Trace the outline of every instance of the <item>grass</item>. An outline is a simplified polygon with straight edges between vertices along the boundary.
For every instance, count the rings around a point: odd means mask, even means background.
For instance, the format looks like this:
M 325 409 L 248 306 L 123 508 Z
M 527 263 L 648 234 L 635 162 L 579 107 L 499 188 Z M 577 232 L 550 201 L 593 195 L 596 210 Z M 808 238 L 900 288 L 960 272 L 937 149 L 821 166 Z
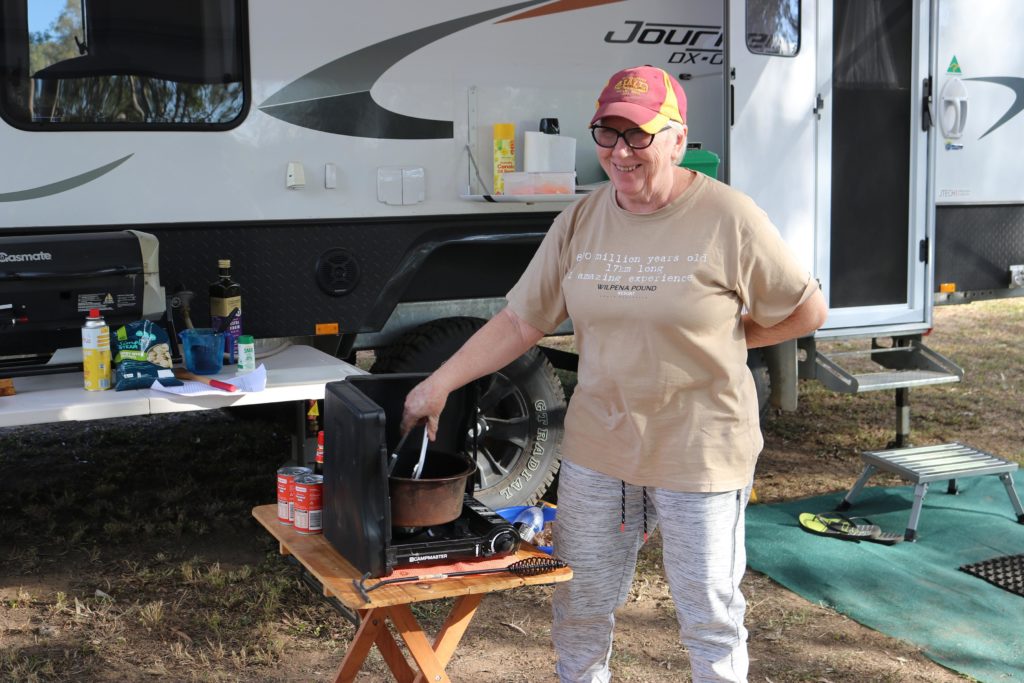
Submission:
M 212 411 L 0 431 L 0 620 L 6 625 L 0 654 L 0 680 L 35 682 L 108 680 L 263 681 L 327 678 L 353 634 L 353 627 L 312 594 L 278 555 L 276 546 L 249 517 L 251 507 L 274 500 L 274 471 L 289 458 L 292 413 L 252 415 L 242 411 Z M 1024 410 L 1019 397 L 1024 394 L 1024 299 L 936 309 L 936 330 L 925 342 L 965 366 L 965 383 L 912 391 L 913 438 L 925 443 L 964 439 L 973 445 L 1024 462 Z M 834 394 L 814 382 L 802 382 L 799 412 L 772 414 L 763 424 L 770 447 L 759 470 L 759 489 L 767 499 L 782 499 L 849 484 L 849 472 L 858 470 L 858 451 L 879 447 L 893 437 L 894 416 L 891 392 L 853 396 Z M 750 618 L 764 635 L 809 631 L 826 608 L 760 599 L 764 588 L 756 579 L 751 588 Z M 657 618 L 674 619 L 661 570 L 660 546 L 654 541 L 642 551 L 630 601 L 653 601 Z M 645 654 L 642 644 L 616 651 L 626 680 L 645 680 L 642 663 L 650 659 L 668 677 L 686 660 L 682 653 Z M 509 613 L 503 620 L 543 639 L 547 637 L 549 588 L 517 590 L 542 611 Z M 768 666 L 772 680 L 856 680 L 857 658 L 836 655 L 833 674 L 805 663 L 788 675 Z M 448 611 L 445 603 L 423 603 L 414 611 L 431 628 L 439 625 Z M 374 652 L 367 663 L 371 676 L 384 672 L 383 660 Z M 785 470 L 792 451 L 807 459 L 798 469 Z M 523 635 L 499 623 L 497 627 L 509 642 Z M 571 346 L 571 337 L 545 341 L 561 349 Z M 570 394 L 576 377 L 560 372 Z M 822 634 L 842 646 L 845 636 Z M 863 680 L 901 680 L 873 674 Z M 820 473 L 838 470 L 833 480 Z
M 101 678 L 112 665 L 125 681 L 186 671 L 192 680 L 238 680 L 238 671 L 272 670 L 284 660 L 286 644 L 342 642 L 353 630 L 323 603 L 310 602 L 308 591 L 279 559 L 271 542 L 257 543 L 248 563 L 226 565 L 217 559 L 224 537 L 262 538 L 248 516 L 252 505 L 274 499 L 274 471 L 290 454 L 289 418 L 253 420 L 229 410 L 165 420 L 127 419 L 107 421 L 113 425 L 68 425 L 47 430 L 24 428 L 0 430 L 0 515 L 11 522 L 0 529 L 4 579 L 0 616 L 8 623 L 26 624 L 14 638 L 7 636 L 0 663 L 0 681 L 81 681 Z M 62 589 L 36 592 L 10 582 L 58 574 L 64 565 L 76 568 Z M 42 618 L 48 640 L 60 644 L 51 650 L 35 645 L 40 633 L 28 624 Z

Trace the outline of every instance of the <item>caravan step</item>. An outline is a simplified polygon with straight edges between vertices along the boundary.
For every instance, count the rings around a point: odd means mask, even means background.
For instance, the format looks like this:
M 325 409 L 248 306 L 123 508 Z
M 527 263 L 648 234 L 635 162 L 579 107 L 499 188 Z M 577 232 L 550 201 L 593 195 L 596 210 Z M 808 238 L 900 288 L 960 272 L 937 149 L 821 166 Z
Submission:
M 963 370 L 950 360 L 915 339 L 907 346 L 880 347 L 873 345 L 871 349 L 830 353 L 815 352 L 815 378 L 834 391 L 850 393 L 917 387 L 958 382 L 963 378 Z M 857 366 L 856 371 L 850 366 Z
M 904 535 L 906 541 L 915 541 L 923 502 L 930 483 L 940 480 L 950 481 L 949 493 L 957 493 L 955 480 L 979 476 L 992 475 L 998 476 L 1004 486 L 1019 524 L 1024 524 L 1024 511 L 1013 481 L 1013 475 L 1019 468 L 1018 463 L 958 442 L 930 446 L 868 451 L 860 453 L 865 467 L 857 481 L 837 507 L 840 511 L 848 510 L 871 476 L 877 471 L 892 472 L 915 485 L 914 498 L 909 521 Z

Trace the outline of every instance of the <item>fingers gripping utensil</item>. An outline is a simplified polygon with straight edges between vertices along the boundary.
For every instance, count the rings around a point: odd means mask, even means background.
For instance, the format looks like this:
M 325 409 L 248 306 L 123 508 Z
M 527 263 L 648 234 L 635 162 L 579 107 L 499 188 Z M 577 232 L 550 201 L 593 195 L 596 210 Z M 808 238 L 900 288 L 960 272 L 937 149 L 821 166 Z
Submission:
M 419 458 L 417 464 L 413 467 L 412 478 L 415 479 L 420 479 L 425 461 L 425 454 L 427 450 L 428 442 L 428 430 L 424 424 L 423 438 Z

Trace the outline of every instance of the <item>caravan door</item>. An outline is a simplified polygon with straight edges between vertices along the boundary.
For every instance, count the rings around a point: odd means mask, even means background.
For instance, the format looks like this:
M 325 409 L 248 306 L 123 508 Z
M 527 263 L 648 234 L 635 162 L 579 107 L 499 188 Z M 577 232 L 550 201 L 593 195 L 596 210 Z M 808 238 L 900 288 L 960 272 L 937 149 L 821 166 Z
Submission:
M 788 243 L 819 280 L 829 304 L 829 318 L 817 336 L 896 333 L 925 329 L 930 323 L 930 288 L 928 258 L 927 132 L 922 128 L 922 84 L 928 73 L 928 0 L 859 0 L 853 3 L 824 0 L 729 0 L 729 56 L 732 108 L 729 144 L 728 182 L 751 195 L 768 213 Z
M 927 154 L 929 133 L 922 125 L 923 84 L 929 73 L 929 0 L 865 0 L 833 3 L 822 0 L 819 4 L 819 87 L 825 106 L 818 138 L 819 188 L 818 256 L 815 268 L 830 306 L 829 318 L 818 337 L 851 333 L 889 334 L 927 329 L 931 322 L 931 287 L 928 232 L 931 228 Z
M 814 271 L 815 236 L 814 232 L 815 186 L 815 0 L 730 0 L 728 22 L 729 145 L 726 181 L 751 196 L 766 212 L 809 271 Z

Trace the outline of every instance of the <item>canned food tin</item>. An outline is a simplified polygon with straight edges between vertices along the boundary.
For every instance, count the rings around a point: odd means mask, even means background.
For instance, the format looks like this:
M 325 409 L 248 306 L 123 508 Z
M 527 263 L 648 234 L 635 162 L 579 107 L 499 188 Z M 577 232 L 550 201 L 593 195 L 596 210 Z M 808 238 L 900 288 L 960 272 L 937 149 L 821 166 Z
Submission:
M 295 531 L 305 534 L 318 534 L 322 532 L 322 491 L 323 475 L 307 474 L 296 477 L 293 484 L 294 494 L 294 525 Z
M 294 521 L 294 496 L 293 485 L 295 477 L 310 474 L 312 470 L 308 467 L 291 466 L 280 468 L 277 472 L 277 519 L 282 524 L 291 525 Z

